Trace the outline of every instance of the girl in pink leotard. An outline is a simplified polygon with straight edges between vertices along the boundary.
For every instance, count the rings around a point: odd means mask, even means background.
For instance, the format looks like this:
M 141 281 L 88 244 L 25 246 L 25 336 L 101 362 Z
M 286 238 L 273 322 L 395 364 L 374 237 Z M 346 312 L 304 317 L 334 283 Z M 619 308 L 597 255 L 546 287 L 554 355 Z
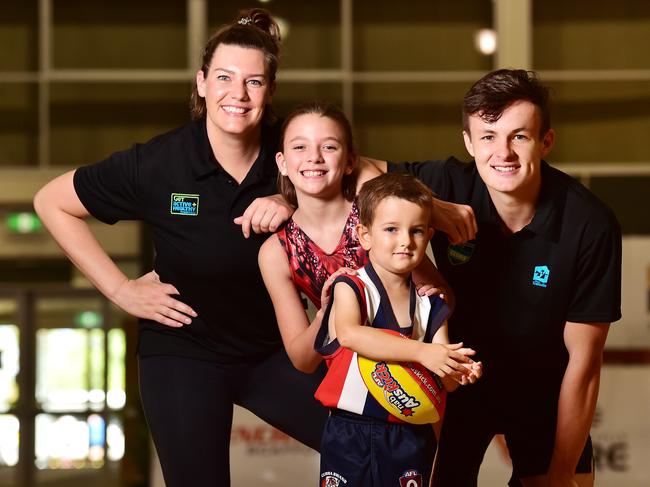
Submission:
M 286 200 L 298 208 L 282 229 L 263 244 L 259 254 L 260 269 L 274 304 L 277 320 L 288 355 L 296 368 L 306 372 L 312 372 L 322 359 L 313 349 L 316 334 L 321 322 L 330 276 L 340 268 L 357 269 L 366 263 L 366 254 L 359 244 L 355 229 L 358 222 L 358 214 L 353 201 L 356 193 L 356 154 L 353 144 L 351 127 L 341 110 L 329 103 L 311 102 L 299 106 L 285 119 L 280 142 L 281 151 L 276 156 L 279 172 L 279 188 Z M 310 322 L 305 312 L 300 296 L 300 290 L 319 308 L 315 318 Z

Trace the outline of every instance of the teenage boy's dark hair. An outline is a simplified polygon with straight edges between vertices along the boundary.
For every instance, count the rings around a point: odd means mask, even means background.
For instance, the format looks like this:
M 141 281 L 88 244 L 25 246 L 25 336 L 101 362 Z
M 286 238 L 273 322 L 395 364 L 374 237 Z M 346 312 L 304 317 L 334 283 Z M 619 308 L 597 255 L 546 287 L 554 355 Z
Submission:
M 361 224 L 367 227 L 372 225 L 374 218 L 374 212 L 377 206 L 384 200 L 391 197 L 405 200 L 416 204 L 431 213 L 433 202 L 433 194 L 429 188 L 420 181 L 409 174 L 403 173 L 386 173 L 364 183 L 357 197 L 357 206 L 359 210 L 359 220 Z
M 501 69 L 489 73 L 474 84 L 464 97 L 463 108 L 463 128 L 469 134 L 469 116 L 477 115 L 486 122 L 493 123 L 499 120 L 504 110 L 515 101 L 524 100 L 531 102 L 538 107 L 541 119 L 540 137 L 544 136 L 550 128 L 549 89 L 541 83 L 534 72 L 525 70 Z

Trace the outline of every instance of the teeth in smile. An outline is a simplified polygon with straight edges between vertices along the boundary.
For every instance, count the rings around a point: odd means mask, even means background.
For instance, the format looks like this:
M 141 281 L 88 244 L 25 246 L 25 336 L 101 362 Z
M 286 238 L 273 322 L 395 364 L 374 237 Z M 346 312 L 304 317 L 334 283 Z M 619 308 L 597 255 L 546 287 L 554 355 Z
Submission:
M 326 173 L 323 171 L 317 171 L 313 170 L 311 171 L 302 171 L 303 176 L 308 177 L 315 177 L 324 175 Z
M 245 113 L 246 110 L 244 108 L 231 106 L 224 106 L 223 109 L 228 112 L 231 113 L 241 114 Z
M 512 172 L 517 168 L 514 166 L 493 166 L 493 168 L 499 172 L 503 172 L 504 173 L 508 172 Z

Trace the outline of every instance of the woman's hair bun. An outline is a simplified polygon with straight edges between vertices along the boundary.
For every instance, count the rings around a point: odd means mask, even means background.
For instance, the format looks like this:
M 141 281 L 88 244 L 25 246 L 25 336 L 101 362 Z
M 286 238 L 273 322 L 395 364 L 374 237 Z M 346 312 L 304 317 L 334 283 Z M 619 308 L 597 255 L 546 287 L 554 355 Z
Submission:
M 260 8 L 253 8 L 239 11 L 235 23 L 242 25 L 247 25 L 254 26 L 262 30 L 268 34 L 278 42 L 281 40 L 281 35 L 279 27 L 277 23 L 266 9 Z

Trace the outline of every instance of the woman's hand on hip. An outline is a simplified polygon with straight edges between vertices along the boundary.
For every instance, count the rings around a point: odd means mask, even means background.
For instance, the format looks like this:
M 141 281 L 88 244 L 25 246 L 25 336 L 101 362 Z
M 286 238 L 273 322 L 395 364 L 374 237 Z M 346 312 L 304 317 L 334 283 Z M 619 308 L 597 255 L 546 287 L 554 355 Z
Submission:
M 170 327 L 181 327 L 192 322 L 191 317 L 199 316 L 192 308 L 171 296 L 180 294 L 173 285 L 161 282 L 158 275 L 154 270 L 134 280 L 126 280 L 117 290 L 112 298 L 114 303 L 129 314 L 141 318 L 149 319 Z

